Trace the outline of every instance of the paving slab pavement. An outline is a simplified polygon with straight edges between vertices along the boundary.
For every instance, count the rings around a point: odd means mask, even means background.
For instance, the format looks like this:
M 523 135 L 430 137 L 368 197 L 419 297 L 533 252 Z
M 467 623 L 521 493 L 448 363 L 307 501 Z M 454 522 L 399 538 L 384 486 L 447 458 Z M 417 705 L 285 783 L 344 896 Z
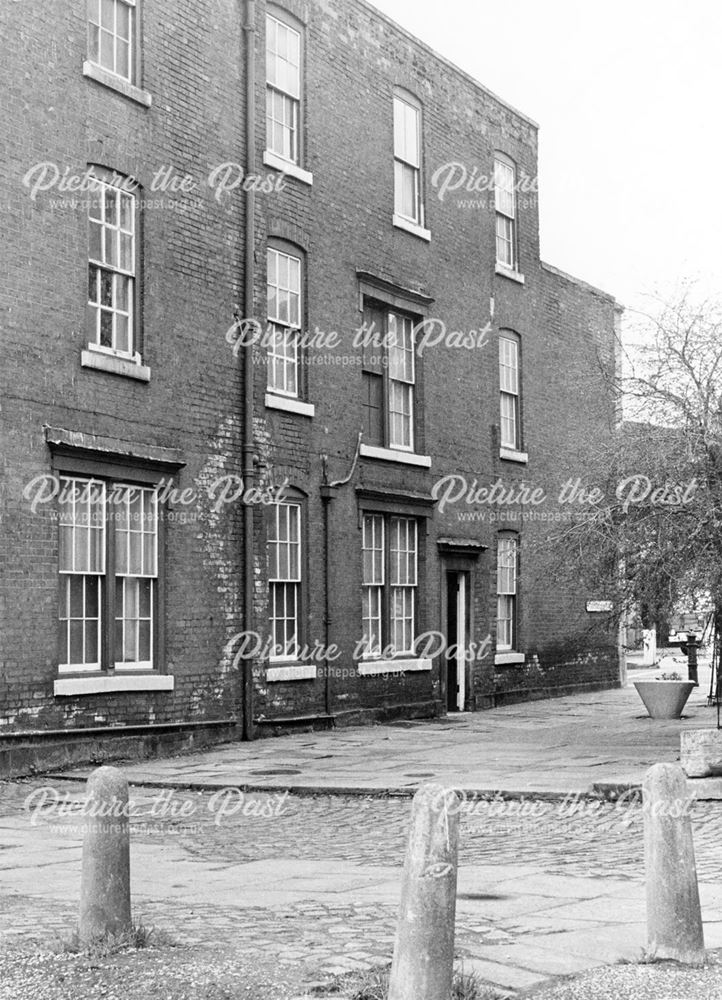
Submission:
M 705 670 L 681 721 L 659 722 L 648 719 L 633 687 L 536 702 L 442 720 L 362 727 L 230 745 L 194 755 L 122 766 L 144 808 L 134 824 L 132 864 L 134 905 L 147 924 L 155 924 L 197 947 L 232 939 L 245 956 L 270 955 L 284 968 L 299 969 L 299 982 L 390 961 L 411 795 L 424 781 L 444 781 L 474 793 L 520 796 L 543 808 L 529 815 L 514 800 L 495 813 L 495 799 L 463 814 L 457 912 L 457 951 L 465 966 L 500 987 L 519 991 L 611 962 L 639 959 L 646 942 L 640 807 L 597 802 L 600 811 L 575 807 L 576 798 L 601 787 L 638 786 L 651 763 L 678 760 L 681 729 L 715 727 L 717 710 L 707 707 Z M 71 818 L 56 822 L 51 814 L 34 824 L 19 802 L 0 813 L 0 877 L 4 886 L 0 939 L 11 940 L 46 929 L 72 926 L 77 905 L 81 831 Z M 722 808 L 712 801 L 696 805 L 695 836 L 707 948 L 722 947 L 722 890 L 718 887 L 718 845 L 722 837 Z M 277 815 L 229 813 L 219 825 L 209 805 L 225 789 L 262 789 L 246 801 L 281 800 L 284 789 L 296 790 Z M 198 808 L 186 825 L 165 815 L 149 824 L 157 787 L 173 789 L 177 800 L 193 800 Z M 68 774 L 39 780 L 82 802 L 84 768 Z M 336 798 L 329 793 L 345 789 L 354 797 Z
M 655 676 L 655 671 L 630 671 L 630 684 L 625 688 L 530 702 L 477 713 L 457 713 L 438 720 L 407 721 L 322 732 L 297 734 L 223 746 L 193 755 L 130 764 L 124 768 L 131 782 L 164 787 L 211 789 L 232 786 L 247 790 L 293 790 L 300 793 L 411 795 L 425 781 L 445 782 L 475 794 L 499 791 L 512 795 L 557 796 L 592 793 L 598 787 L 640 786 L 645 771 L 654 763 L 678 761 L 681 730 L 716 727 L 716 709 L 707 705 L 709 666 L 703 659 L 700 665 L 700 686 L 693 691 L 681 720 L 662 721 L 649 719 L 631 680 Z M 705 779 L 692 783 L 699 795 L 722 798 L 722 780 Z M 88 767 L 66 772 L 72 777 L 88 775 Z

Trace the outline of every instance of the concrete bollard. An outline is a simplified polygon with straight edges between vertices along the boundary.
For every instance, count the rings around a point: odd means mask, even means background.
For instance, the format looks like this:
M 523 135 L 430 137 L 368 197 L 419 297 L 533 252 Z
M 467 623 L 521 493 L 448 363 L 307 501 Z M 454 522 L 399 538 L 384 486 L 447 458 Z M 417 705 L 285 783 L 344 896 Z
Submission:
M 79 935 L 82 943 L 87 944 L 93 939 L 106 934 L 118 934 L 131 929 L 129 838 L 129 806 L 128 781 L 118 769 L 106 765 L 95 770 L 88 779 L 82 864 Z
M 453 974 L 459 817 L 460 801 L 455 791 L 436 785 L 427 785 L 418 790 L 413 801 L 411 826 L 403 874 L 401 900 L 389 989 L 388 1000 L 449 1000 Z
M 705 959 L 704 940 L 690 814 L 692 800 L 682 768 L 677 764 L 655 764 L 648 770 L 643 783 L 643 795 L 647 912 L 647 951 L 651 958 L 669 959 L 692 966 L 702 966 Z

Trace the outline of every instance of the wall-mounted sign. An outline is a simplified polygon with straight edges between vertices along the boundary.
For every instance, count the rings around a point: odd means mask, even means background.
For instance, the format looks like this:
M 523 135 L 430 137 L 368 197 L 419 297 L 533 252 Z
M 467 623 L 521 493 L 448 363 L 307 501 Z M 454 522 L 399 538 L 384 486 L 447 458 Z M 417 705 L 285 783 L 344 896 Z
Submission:
M 590 600 L 586 602 L 586 612 L 611 612 L 613 609 L 613 602 L 610 600 Z

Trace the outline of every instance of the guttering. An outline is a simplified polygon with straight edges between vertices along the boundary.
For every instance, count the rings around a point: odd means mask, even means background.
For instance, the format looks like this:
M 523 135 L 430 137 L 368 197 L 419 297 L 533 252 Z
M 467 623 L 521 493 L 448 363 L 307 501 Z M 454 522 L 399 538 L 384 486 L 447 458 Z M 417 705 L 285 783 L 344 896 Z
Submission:
M 256 114 L 256 62 L 255 58 L 256 36 L 256 15 L 255 0 L 246 0 L 246 20 L 244 26 L 246 49 L 246 176 L 255 176 Z M 253 486 L 255 471 L 254 465 L 253 404 L 254 381 L 253 358 L 253 344 L 244 345 L 243 358 L 244 388 L 244 410 L 242 455 L 244 488 L 249 489 Z M 252 185 L 247 185 L 245 204 L 245 270 L 244 301 L 245 315 L 248 319 L 254 315 L 255 256 L 255 193 Z M 247 632 L 253 629 L 254 558 L 253 541 L 253 507 L 246 503 L 243 507 L 244 515 L 244 626 Z M 253 703 L 253 677 L 252 660 L 244 658 L 242 683 L 243 701 L 243 740 L 254 740 Z

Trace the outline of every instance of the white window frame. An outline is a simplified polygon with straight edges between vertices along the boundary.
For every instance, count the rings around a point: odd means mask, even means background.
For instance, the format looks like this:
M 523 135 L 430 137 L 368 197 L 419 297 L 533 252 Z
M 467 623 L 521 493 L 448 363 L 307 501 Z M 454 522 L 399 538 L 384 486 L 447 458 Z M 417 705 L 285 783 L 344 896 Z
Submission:
M 159 575 L 159 515 L 157 490 L 153 487 L 88 476 L 61 474 L 59 497 L 70 497 L 72 517 L 69 523 L 61 506 L 59 521 L 59 552 L 61 649 L 67 654 L 59 656 L 58 673 L 104 673 L 103 648 L 107 640 L 110 651 L 110 668 L 121 673 L 157 670 L 155 642 L 157 624 Z M 84 526 L 76 519 L 77 499 L 84 497 L 83 490 L 98 490 L 101 504 L 94 518 L 102 523 L 95 530 L 100 533 L 100 564 L 93 568 L 77 565 L 75 540 L 78 529 Z M 77 662 L 70 661 L 70 621 L 97 621 L 96 660 Z M 86 617 L 87 583 L 83 584 L 83 615 L 70 617 L 70 586 L 66 580 L 77 576 L 98 578 L 98 618 Z M 137 614 L 130 617 L 125 614 L 125 595 L 131 588 L 129 581 L 149 580 L 148 614 Z M 118 659 L 116 654 L 126 652 L 126 631 L 131 621 L 135 623 L 135 651 L 139 654 L 141 622 L 148 622 L 148 658 Z M 141 535 L 140 566 L 130 566 L 130 539 L 133 534 Z M 115 597 L 112 622 L 108 592 L 112 586 Z M 121 650 L 116 648 L 117 626 L 121 624 Z M 134 511 L 135 497 L 140 498 L 140 518 Z M 125 535 L 125 566 L 119 552 Z M 111 563 L 107 552 L 112 544 L 115 553 Z M 70 544 L 63 534 L 63 528 L 69 529 Z M 122 605 L 117 600 L 118 589 L 123 594 Z M 70 551 L 72 555 L 70 566 L 65 558 Z M 110 565 L 114 568 L 112 580 L 108 574 Z M 83 648 L 87 642 L 83 628 Z M 141 529 L 133 528 L 137 519 Z M 91 550 L 88 543 L 88 559 Z
M 362 522 L 362 624 L 364 639 L 363 659 L 377 659 L 389 646 L 393 646 L 393 656 L 415 656 L 418 590 L 418 523 L 416 518 L 406 516 L 365 511 Z M 368 571 L 368 555 L 381 553 L 381 574 L 375 570 L 373 576 Z M 378 638 L 376 642 L 368 641 L 371 621 L 376 623 Z M 400 631 L 403 640 L 397 645 Z
M 269 622 L 272 651 L 269 657 L 269 662 L 286 662 L 296 659 L 301 644 L 302 584 L 303 569 L 302 518 L 302 506 L 299 502 L 284 501 L 275 504 L 272 510 L 271 528 L 267 542 L 269 597 Z M 278 630 L 282 623 L 293 622 L 292 637 L 285 639 L 285 626 L 283 641 L 279 641 Z M 285 547 L 285 564 L 281 557 L 281 546 Z M 285 539 L 282 535 L 282 518 L 285 522 Z M 295 522 L 295 541 L 293 540 L 291 526 Z M 287 613 L 290 605 L 293 610 L 292 616 Z M 284 647 L 280 652 L 276 651 L 279 646 Z M 291 558 L 295 549 L 295 560 Z M 295 561 L 295 572 L 292 567 Z
M 389 346 L 388 347 L 388 397 L 385 401 L 388 432 L 388 448 L 406 452 L 414 452 L 414 401 L 416 385 L 414 324 L 411 318 L 403 314 L 388 310 L 387 317 Z M 401 419 L 402 428 L 408 428 L 408 441 L 402 429 L 401 438 L 396 438 L 395 416 Z M 399 403 L 402 409 L 395 408 L 395 403 Z
M 267 286 L 268 322 L 272 337 L 267 356 L 268 369 L 267 392 L 290 398 L 299 398 L 301 374 L 299 360 L 299 345 L 298 340 L 303 314 L 303 260 L 299 257 L 273 247 L 267 247 Z M 282 265 L 286 270 L 288 280 L 285 285 L 281 284 Z M 292 272 L 296 272 L 298 280 L 293 284 L 291 278 Z M 285 310 L 281 307 L 282 295 L 286 300 L 287 306 Z M 281 378 L 276 377 L 280 368 Z M 271 305 L 275 297 L 275 308 Z
M 365 656 L 378 658 L 382 653 L 385 573 L 385 521 L 383 515 L 370 513 L 363 516 L 362 537 L 362 628 Z
M 513 651 L 517 640 L 518 616 L 518 566 L 519 548 L 517 535 L 510 533 L 499 533 L 497 541 L 497 627 L 496 648 L 498 652 Z
M 134 86 L 136 82 L 137 43 L 137 0 L 104 0 L 113 6 L 113 27 L 102 23 L 103 0 L 87 0 L 88 36 L 88 62 Z M 118 21 L 118 9 L 127 9 L 128 29 L 128 38 L 119 34 Z M 112 49 L 112 59 L 109 63 L 103 61 L 103 41 L 109 38 Z M 119 69 L 120 57 L 123 46 L 127 46 L 128 67 L 126 73 Z M 97 45 L 92 40 L 97 34 Z
M 101 656 L 103 637 L 103 583 L 106 573 L 106 534 L 105 513 L 107 501 L 105 482 L 96 479 L 72 476 L 61 477 L 61 489 L 68 498 L 70 506 L 59 510 L 59 566 L 60 588 L 59 622 L 61 630 L 61 648 L 65 654 L 59 657 L 59 672 L 98 672 L 101 668 Z M 82 622 L 82 636 L 83 658 L 80 662 L 70 659 L 72 622 Z M 82 615 L 71 615 L 71 593 L 74 577 L 82 579 Z M 97 590 L 97 616 L 87 616 L 88 579 L 95 579 Z M 88 641 L 89 622 L 95 622 L 96 638 L 96 658 L 86 661 L 85 652 Z M 79 531 L 87 532 L 87 543 L 84 554 L 78 552 L 77 538 Z M 93 565 L 93 547 L 90 542 L 94 534 L 99 537 L 96 556 L 97 565 Z M 102 514 L 100 525 L 93 523 L 98 519 L 98 505 Z M 78 517 L 78 506 L 85 508 Z M 92 496 L 96 497 L 95 506 L 90 501 Z
M 266 148 L 268 152 L 296 166 L 300 166 L 302 154 L 301 146 L 303 34 L 299 29 L 275 13 L 267 12 L 266 17 Z M 274 141 L 275 125 L 281 128 L 284 139 L 279 148 Z M 289 45 L 295 46 L 297 61 L 296 65 L 289 57 Z M 281 37 L 285 43 L 283 54 L 280 42 Z M 281 116 L 276 114 L 280 108 Z
M 393 98 L 394 166 L 394 215 L 420 228 L 424 227 L 424 212 L 422 178 L 422 113 L 420 105 L 409 97 L 395 94 Z M 413 208 L 411 213 L 404 211 L 404 179 L 407 175 L 411 177 L 413 185 Z
M 496 153 L 494 160 L 495 223 L 496 243 L 496 260 L 498 265 L 512 271 L 518 271 L 517 226 L 516 167 L 513 161 L 502 153 Z
M 95 175 L 88 203 L 89 246 L 88 257 L 88 346 L 93 350 L 139 363 L 140 356 L 136 348 L 137 332 L 135 328 L 137 261 L 137 198 L 135 192 L 120 183 L 113 183 Z M 110 344 L 103 343 L 103 317 L 110 317 Z M 127 346 L 118 347 L 123 324 L 125 324 Z M 104 290 L 106 277 L 110 282 L 109 302 Z
M 501 333 L 499 337 L 500 420 L 500 448 L 518 451 L 522 449 L 520 392 L 520 342 L 517 336 Z
M 113 513 L 116 523 L 114 531 L 115 557 L 115 630 L 120 622 L 123 651 L 126 647 L 126 635 L 130 628 L 129 622 L 134 622 L 134 640 L 136 651 L 140 646 L 140 624 L 147 621 L 149 630 L 149 659 L 115 660 L 115 670 L 149 670 L 153 668 L 154 654 L 154 612 L 158 582 L 158 493 L 152 488 L 121 483 L 113 485 L 120 497 L 115 502 L 116 509 Z M 140 536 L 140 570 L 132 572 L 130 567 L 131 539 L 133 535 Z M 140 614 L 140 584 L 141 580 L 149 580 L 149 615 Z M 136 519 L 132 508 L 136 491 L 140 494 L 141 509 L 140 530 L 134 526 Z M 126 604 L 129 594 L 135 588 L 137 615 L 126 615 Z M 121 538 L 125 534 L 125 569 L 119 571 Z M 121 528 L 120 504 L 128 527 Z M 150 532 L 146 530 L 146 519 L 149 515 L 152 528 Z M 123 594 L 119 608 L 118 589 Z M 113 637 L 114 653 L 116 634 L 114 630 Z M 146 499 L 149 503 L 148 513 L 145 504 Z M 123 581 L 119 589 L 118 581 Z

